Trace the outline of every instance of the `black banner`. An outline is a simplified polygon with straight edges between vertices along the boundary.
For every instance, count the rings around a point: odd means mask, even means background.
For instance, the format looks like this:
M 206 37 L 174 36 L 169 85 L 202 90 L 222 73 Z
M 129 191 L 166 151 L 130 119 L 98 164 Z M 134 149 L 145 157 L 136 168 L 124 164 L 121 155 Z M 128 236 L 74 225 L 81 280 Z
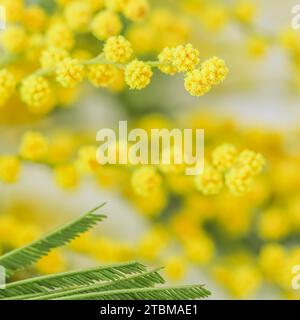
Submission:
M 90 320 L 113 319 L 171 319 L 202 319 L 215 316 L 229 316 L 233 318 L 243 319 L 244 316 L 249 316 L 259 318 L 263 315 L 269 316 L 273 314 L 285 316 L 289 314 L 296 316 L 300 313 L 300 301 L 218 301 L 206 300 L 204 301 L 0 301 L 0 319 L 41 319 L 46 316 L 54 319 L 61 320 L 64 316 L 67 319 L 86 319 Z

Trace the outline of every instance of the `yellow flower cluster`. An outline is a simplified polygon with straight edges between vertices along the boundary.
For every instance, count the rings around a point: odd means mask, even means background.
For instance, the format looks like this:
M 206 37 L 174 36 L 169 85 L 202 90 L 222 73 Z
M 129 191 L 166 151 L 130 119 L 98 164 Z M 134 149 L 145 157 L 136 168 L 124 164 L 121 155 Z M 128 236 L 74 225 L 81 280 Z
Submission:
M 206 164 L 203 172 L 195 178 L 195 182 L 197 189 L 206 195 L 215 195 L 221 192 L 224 185 L 224 182 L 231 192 L 238 195 L 247 192 L 251 189 L 253 182 L 253 177 L 261 172 L 265 164 L 265 160 L 261 154 L 248 150 L 243 151 L 238 155 L 236 147 L 234 145 L 224 144 L 213 150 L 211 158 L 212 164 Z
M 147 196 L 155 191 L 160 188 L 161 182 L 161 177 L 157 172 L 155 168 L 151 167 L 142 167 L 142 168 L 135 170 L 131 178 L 131 183 L 136 193 L 142 196 Z
M 49 81 L 44 77 L 40 76 L 32 75 L 22 81 L 21 87 L 20 91 L 21 99 L 27 104 L 28 108 L 32 113 L 43 114 L 48 112 L 54 107 L 52 98 L 52 94 Z
M 213 85 L 217 85 L 225 79 L 228 73 L 228 69 L 223 60 L 216 57 L 214 57 L 202 63 L 201 68 L 197 69 L 200 60 L 199 56 L 200 54 L 198 50 L 194 48 L 190 43 L 185 46 L 180 46 L 173 48 L 165 48 L 159 55 L 160 64 L 159 69 L 164 73 L 172 75 L 178 72 L 186 72 L 185 81 L 185 88 L 192 96 L 201 96 L 207 93 Z
M 20 168 L 20 163 L 18 158 L 14 156 L 1 156 L 0 159 L 0 181 L 2 181 L 5 183 L 14 183 L 18 180 L 19 176 Z
M 19 26 L 14 26 L 7 28 L 1 35 L 1 43 L 4 49 L 8 52 L 14 54 L 22 52 L 26 47 L 28 43 L 28 38 L 26 32 L 23 27 Z
M 25 159 L 28 160 L 35 161 L 39 161 L 45 159 L 47 153 L 48 147 L 48 143 L 44 136 L 41 134 L 37 132 L 26 132 L 23 137 L 20 148 L 20 156 Z
M 85 74 L 85 70 L 83 65 L 76 59 L 68 58 L 67 58 L 62 61 L 58 63 L 56 71 L 56 78 L 57 80 L 63 87 L 68 88 L 73 88 L 79 83 L 83 80 Z
M 58 22 L 49 26 L 49 27 L 46 32 L 46 42 L 49 47 L 56 47 L 61 48 L 67 50 L 71 50 L 73 47 L 75 43 L 74 35 L 72 32 L 64 22 Z
M 5 69 L 1 69 L 3 70 L 0 70 L 0 107 L 3 107 L 9 99 L 13 94 L 15 90 L 16 84 L 16 80 L 13 73 Z
M 188 31 L 183 22 L 179 22 L 180 18 L 163 9 L 150 9 L 149 3 L 145 0 L 107 1 L 90 0 L 84 2 L 76 0 L 58 3 L 57 12 L 48 18 L 47 11 L 38 5 L 28 7 L 21 1 L 14 5 L 7 4 L 10 24 L 1 34 L 0 44 L 5 52 L 5 57 L 0 62 L 0 78 L 1 106 L 6 106 L 9 98 L 19 91 L 22 100 L 30 113 L 41 115 L 47 114 L 57 106 L 68 102 L 69 90 L 77 91 L 77 85 L 83 81 L 86 75 L 91 84 L 97 87 L 105 87 L 114 91 L 123 90 L 126 84 L 132 89 L 142 90 L 150 84 L 153 74 L 153 68 L 157 68 L 164 73 L 171 75 L 181 72 L 186 73 L 185 87 L 193 95 L 199 96 L 209 91 L 212 85 L 216 85 L 225 79 L 228 71 L 223 60 L 217 58 L 213 58 L 203 63 L 201 70 L 197 69 L 200 59 L 200 52 L 189 43 L 183 46 L 180 42 L 186 42 Z M 149 34 L 149 47 L 140 51 L 138 47 L 145 45 L 140 40 L 140 35 L 146 40 Z M 157 60 L 143 61 L 138 55 L 153 57 L 160 50 Z M 21 8 L 24 13 L 24 18 L 20 15 L 13 17 L 14 11 Z M 100 41 L 104 41 L 103 50 L 99 54 Z M 124 18 L 132 21 L 130 25 L 123 22 Z M 141 23 L 149 15 L 149 22 Z M 91 37 L 90 32 L 95 38 Z
M 194 48 L 191 44 L 189 44 L 185 46 L 179 46 L 173 49 L 172 56 L 172 63 L 176 68 L 179 72 L 185 72 L 193 70 L 198 64 L 200 60 L 199 56 L 200 54 L 198 50 Z
M 71 164 L 67 164 L 69 165 L 64 165 L 58 166 L 55 170 L 55 179 L 58 185 L 62 187 L 64 189 L 70 189 L 74 188 L 78 185 L 79 179 L 78 172 L 77 168 L 73 165 Z
M 107 87 L 114 81 L 116 72 L 116 68 L 114 66 L 102 64 L 97 64 L 99 65 L 93 65 L 88 67 L 87 76 L 90 82 L 96 87 Z
M 212 163 L 214 167 L 216 167 L 217 171 L 224 172 L 230 169 L 233 165 L 236 160 L 237 154 L 237 149 L 234 145 L 228 144 L 223 144 L 215 149 L 212 154 Z
M 217 195 L 222 191 L 225 184 L 233 194 L 239 195 L 250 191 L 254 181 L 253 177 L 259 174 L 265 165 L 265 161 L 262 155 L 249 150 L 246 150 L 238 154 L 235 146 L 228 144 L 224 144 L 214 149 L 210 161 L 206 161 L 204 170 L 201 174 L 194 177 L 194 184 L 190 183 L 190 179 L 185 174 L 185 164 L 178 164 L 137 167 L 132 165 L 124 166 L 123 170 L 130 173 L 130 187 L 135 195 L 143 197 L 145 199 L 161 191 L 165 183 L 178 183 L 176 179 L 181 179 L 181 183 L 188 184 L 189 187 L 199 191 L 207 196 Z M 86 174 L 101 175 L 105 170 L 99 163 L 97 159 L 97 147 L 92 145 L 80 146 L 76 159 L 71 157 L 69 139 L 64 144 L 64 141 L 55 148 L 51 144 L 48 138 L 37 132 L 26 132 L 23 137 L 20 148 L 19 154 L 22 159 L 32 161 L 41 162 L 47 165 L 53 163 L 53 157 L 59 157 L 56 153 L 63 153 L 62 159 L 63 163 L 55 163 L 55 179 L 59 185 L 65 189 L 72 189 L 79 185 L 79 173 Z M 120 146 L 116 145 L 116 152 Z
M 196 69 L 188 73 L 185 79 L 185 88 L 191 95 L 196 96 L 202 96 L 210 90 L 212 86 L 217 85 L 223 81 L 226 77 L 228 73 L 228 69 L 225 64 L 224 60 L 214 57 L 202 63 L 200 70 Z
M 149 85 L 150 82 L 153 75 L 153 73 L 150 66 L 146 63 L 142 61 L 136 60 L 134 60 L 126 66 L 125 73 L 125 80 L 128 85 L 131 89 L 142 89 Z
M 110 37 L 115 36 L 120 34 L 122 28 L 122 24 L 121 20 L 118 15 L 114 12 L 107 10 L 106 11 L 102 11 L 96 15 L 93 19 L 91 23 L 91 30 L 93 34 L 97 39 L 102 40 L 108 39 Z
M 115 36 L 117 37 L 112 37 L 107 40 L 104 49 L 104 53 L 107 60 L 113 62 L 119 62 L 124 63 L 128 61 L 131 57 L 133 53 L 133 51 L 131 43 L 122 36 Z
M 147 1 L 148 0 L 127 0 L 129 1 L 124 1 L 124 13 L 125 17 L 132 21 L 136 22 L 140 22 L 144 20 L 147 15 L 149 11 L 149 5 Z
M 89 3 L 87 2 L 77 1 L 73 1 L 71 2 L 65 6 L 64 11 L 64 16 L 67 24 L 70 28 L 72 30 L 78 32 L 85 32 L 88 30 L 90 19 L 91 21 L 92 15 L 92 9 Z
M 45 69 L 55 68 L 58 64 L 59 63 L 68 57 L 68 51 L 67 51 L 64 49 L 56 47 L 49 47 L 49 48 L 43 51 L 40 58 L 40 63 L 42 68 Z
M 221 173 L 216 169 L 212 166 L 208 164 L 205 164 L 205 168 L 203 172 L 198 176 L 196 176 L 195 181 L 196 188 L 200 191 L 205 195 L 214 195 L 219 194 L 223 187 L 223 177 Z
M 261 172 L 265 164 L 265 160 L 262 155 L 249 150 L 245 150 L 238 156 L 234 165 L 225 175 L 226 184 L 230 190 L 234 193 L 239 194 L 246 192 L 250 189 L 253 183 L 253 177 Z
M 237 298 L 251 297 L 259 288 L 267 282 L 273 285 L 286 297 L 295 298 L 291 289 L 291 267 L 299 262 L 299 246 L 286 244 L 288 239 L 292 239 L 300 232 L 299 171 L 300 164 L 298 152 L 292 156 L 287 151 L 285 141 L 279 133 L 265 130 L 242 129 L 229 119 L 224 120 L 203 114 L 190 116 L 189 127 L 207 129 L 207 148 L 211 154 L 205 167 L 208 173 L 203 183 L 207 187 L 208 193 L 227 181 L 223 178 L 232 171 L 251 172 L 252 177 L 260 171 L 265 162 L 261 154 L 249 150 L 256 148 L 268 158 L 268 169 L 263 174 L 253 181 L 254 185 L 249 192 L 236 197 L 226 190 L 214 197 L 213 201 L 195 190 L 193 178 L 173 171 L 161 171 L 159 167 L 107 166 L 100 166 L 96 160 L 96 147 L 91 145 L 82 146 L 82 140 L 76 145 L 80 147 L 76 155 L 73 140 L 67 136 L 63 136 L 55 142 L 42 136 L 45 144 L 35 137 L 25 139 L 30 158 L 42 159 L 47 166 L 51 155 L 56 183 L 64 189 L 73 189 L 80 181 L 80 174 L 93 174 L 104 188 L 116 188 L 146 216 L 159 218 L 163 216 L 163 224 L 156 225 L 139 239 L 134 248 L 94 236 L 82 237 L 70 245 L 73 250 L 87 254 L 100 261 L 120 261 L 132 258 L 166 264 L 166 276 L 174 281 L 181 280 L 186 274 L 191 264 L 198 266 L 206 265 L 219 284 L 223 285 L 231 295 Z M 6 161 L 0 160 L 0 180 L 9 182 L 16 173 L 14 156 L 2 156 Z M 170 125 L 170 119 L 156 115 L 140 119 L 139 126 L 146 129 Z M 0 218 L 0 245 L 5 234 L 5 241 L 16 241 L 4 230 L 10 230 L 4 220 Z M 169 197 L 175 198 L 180 205 L 168 207 Z M 26 225 L 28 240 L 35 229 Z M 250 149 L 239 152 L 239 145 L 248 145 Z M 223 139 L 238 142 L 234 144 L 220 144 Z M 60 265 L 58 257 L 54 258 L 53 266 Z M 20 159 L 25 158 L 20 151 Z M 256 242 L 251 242 L 254 234 Z M 172 249 L 176 246 L 176 256 Z M 2 163 L 6 164 L 1 171 Z
M 195 0 L 183 1 L 179 2 L 182 7 L 182 11 L 188 13 L 190 18 L 194 17 L 192 21 L 196 24 L 200 22 L 207 32 L 212 32 L 211 37 L 215 38 L 215 31 L 224 32 L 224 38 L 227 40 L 223 43 L 225 51 L 236 46 L 240 52 L 242 46 L 245 52 L 251 58 L 256 59 L 265 58 L 270 49 L 279 50 L 285 50 L 292 68 L 291 76 L 293 84 L 298 88 L 300 83 L 299 78 L 299 64 L 300 58 L 299 33 L 290 26 L 279 27 L 278 30 L 268 31 L 262 29 L 258 22 L 259 14 L 267 14 L 267 12 L 258 12 L 263 7 L 248 0 L 239 0 L 233 1 L 230 5 L 203 0 L 200 5 Z M 227 37 L 226 29 L 233 28 L 240 29 L 242 37 L 238 43 L 231 37 Z M 250 67 L 252 62 L 249 62 Z

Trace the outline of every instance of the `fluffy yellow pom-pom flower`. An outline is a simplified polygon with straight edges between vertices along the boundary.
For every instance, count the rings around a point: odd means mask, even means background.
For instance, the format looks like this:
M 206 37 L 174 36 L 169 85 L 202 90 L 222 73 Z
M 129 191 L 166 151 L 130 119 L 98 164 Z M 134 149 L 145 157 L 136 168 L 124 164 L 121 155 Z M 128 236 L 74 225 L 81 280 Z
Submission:
M 276 280 L 280 274 L 284 266 L 284 264 L 286 260 L 286 254 L 284 246 L 274 243 L 268 243 L 261 248 L 259 255 L 259 264 L 263 272 L 268 279 L 272 279 Z M 275 265 L 278 267 L 274 268 L 274 266 Z
M 115 11 L 121 11 L 124 7 L 126 3 L 129 0 L 104 0 L 105 7 L 110 10 Z
M 112 82 L 114 78 L 116 70 L 114 66 L 110 65 L 98 64 L 94 65 L 92 65 L 88 67 L 87 76 L 89 81 L 96 87 L 105 87 L 109 86 Z
M 131 179 L 131 184 L 135 192 L 139 195 L 143 196 L 147 196 L 151 194 L 159 188 L 161 184 L 161 177 L 157 171 L 154 167 L 150 167 L 146 166 L 148 167 L 143 167 L 138 169 L 133 172 Z
M 78 154 L 78 158 L 76 164 L 79 171 L 83 173 L 90 173 L 94 172 L 99 168 L 99 164 L 97 161 L 97 148 L 94 146 L 84 146 L 79 149 Z
M 235 146 L 230 144 L 223 144 L 215 149 L 212 154 L 212 163 L 219 171 L 223 172 L 229 169 L 234 165 L 237 155 L 237 150 Z
M 10 156 L 6 155 L 8 156 L 1 156 L 0 159 L 0 180 L 6 183 L 12 183 L 16 182 L 19 176 L 20 170 L 20 161 L 14 156 Z
M 121 31 L 122 27 L 122 23 L 118 15 L 112 11 L 106 10 L 107 11 L 102 11 L 96 15 L 92 21 L 91 26 L 91 30 L 93 34 L 97 39 L 101 40 L 109 38 L 109 37 L 118 35 Z
M 115 37 L 110 37 L 106 42 L 104 49 L 105 58 L 110 61 L 115 62 L 125 63 L 126 62 L 130 59 L 133 53 L 133 51 L 131 43 L 122 36 L 113 36 Z
M 148 1 L 144 0 L 128 0 L 124 6 L 123 11 L 124 14 L 126 18 L 135 22 L 139 22 L 144 20 L 147 15 L 149 11 L 149 6 Z
M 56 168 L 55 171 L 55 179 L 58 185 L 63 188 L 66 189 L 71 189 L 75 188 L 78 184 L 78 174 L 77 170 L 75 166 L 71 164 L 67 164 L 69 165 L 62 165 Z
M 181 72 L 191 71 L 192 70 L 197 66 L 200 61 L 199 55 L 199 51 L 192 46 L 192 44 L 188 44 L 184 46 L 182 45 L 181 45 L 173 49 L 173 63 L 176 68 Z
M 92 16 L 92 9 L 89 3 L 87 2 L 77 1 L 73 1 L 75 2 L 72 2 L 66 6 L 64 12 L 64 16 L 68 25 L 73 31 L 80 32 L 84 32 L 88 30 L 88 26 Z
M 66 24 L 62 23 L 56 23 L 51 26 L 48 30 L 46 34 L 46 41 L 49 47 L 51 46 L 56 47 L 62 48 L 68 50 L 72 49 L 72 46 L 73 48 L 75 42 L 73 33 Z
M 219 57 L 214 57 L 210 59 L 209 59 L 203 63 L 202 62 L 201 69 L 202 79 L 209 85 L 217 85 L 223 81 L 226 77 L 229 71 L 224 61 L 224 60 L 217 58 Z
M 11 97 L 15 90 L 16 86 L 16 81 L 15 77 L 12 72 L 11 72 L 6 69 L 2 69 L 1 71 L 0 69 L 0 107 L 2 107 L 8 100 Z
M 219 171 L 209 164 L 206 164 L 205 167 L 204 171 L 199 175 L 195 177 L 195 183 L 196 189 L 203 193 L 205 195 L 215 195 L 219 193 L 222 189 L 224 184 L 222 175 Z
M 240 195 L 240 194 L 248 192 L 253 184 L 253 175 L 251 171 L 248 167 L 245 166 L 240 168 L 238 167 L 234 167 L 227 172 L 225 176 L 225 179 L 226 185 L 233 194 Z
M 250 39 L 249 40 L 247 43 L 247 50 L 250 56 L 254 58 L 260 58 L 264 56 L 265 56 L 266 53 L 268 48 L 267 45 L 266 39 L 260 38 L 262 37 L 254 37 Z
M 36 114 L 43 114 L 49 112 L 54 106 L 51 88 L 49 83 L 47 79 L 41 76 L 32 75 L 25 79 L 22 83 L 20 91 L 21 98 L 28 106 L 29 111 Z
M 24 13 L 23 22 L 26 29 L 31 32 L 40 32 L 44 30 L 46 25 L 47 20 L 47 16 L 45 12 L 40 6 L 34 5 L 27 8 L 26 9 Z
M 13 53 L 19 53 L 24 51 L 25 50 L 28 43 L 28 38 L 26 33 L 23 27 L 19 26 L 9 26 L 1 35 L 1 43 L 3 48 L 7 51 Z
M 1 0 L 0 3 L 5 8 L 6 12 L 6 18 L 8 22 L 16 22 L 21 20 L 23 16 L 24 10 L 24 4 L 23 0 Z
M 146 63 L 138 60 L 134 60 L 126 66 L 125 73 L 125 80 L 128 85 L 131 89 L 142 89 L 148 86 L 150 82 L 153 75 L 153 73 L 151 67 Z
M 104 0 L 86 0 L 87 4 L 88 2 L 93 12 L 99 11 L 99 10 L 104 8 Z
M 265 240 L 273 241 L 275 240 L 279 240 L 285 237 L 289 233 L 290 229 L 290 223 L 285 214 L 281 209 L 277 208 L 271 208 L 266 211 L 262 213 L 263 214 L 259 217 L 258 226 L 258 232 L 261 238 Z
M 165 265 L 165 270 L 166 276 L 170 279 L 174 281 L 182 280 L 184 277 L 186 273 L 187 266 L 184 258 L 182 257 L 178 257 L 174 256 L 166 260 Z
M 245 150 L 238 156 L 237 161 L 237 165 L 244 166 L 246 166 L 250 171 L 252 175 L 256 175 L 260 173 L 265 165 L 265 158 L 259 153 L 249 150 Z
M 176 74 L 178 71 L 178 70 L 173 64 L 173 51 L 171 48 L 167 47 L 163 49 L 163 51 L 159 54 L 158 58 L 161 64 L 159 66 L 160 71 L 167 74 L 172 75 Z
M 200 70 L 197 69 L 190 72 L 188 72 L 185 78 L 185 87 L 188 92 L 193 96 L 197 96 L 197 97 L 205 95 L 206 93 L 210 91 L 211 87 L 205 80 Z
M 40 63 L 42 67 L 43 68 L 47 69 L 56 67 L 58 63 L 62 61 L 66 58 L 68 57 L 68 51 L 65 50 L 65 49 L 54 47 L 50 47 L 42 52 L 40 59 Z
M 47 153 L 48 149 L 48 142 L 44 136 L 41 133 L 37 132 L 26 132 L 23 137 L 20 148 L 19 152 L 21 157 L 28 160 L 35 161 L 41 160 L 44 159 Z
M 248 1 L 243 0 L 239 1 L 234 9 L 234 12 L 238 20 L 244 23 L 251 23 L 255 17 L 257 10 L 255 4 L 254 4 L 249 1 Z
M 214 243 L 210 237 L 209 237 L 205 234 L 199 234 L 201 235 L 191 237 L 191 238 L 187 239 L 184 244 L 184 248 L 187 256 L 192 262 L 199 264 L 206 264 L 211 261 L 215 253 L 215 247 Z
M 84 67 L 77 59 L 67 58 L 66 58 L 57 65 L 56 74 L 56 79 L 63 87 L 68 88 L 73 88 L 84 79 L 85 72 L 85 68 Z

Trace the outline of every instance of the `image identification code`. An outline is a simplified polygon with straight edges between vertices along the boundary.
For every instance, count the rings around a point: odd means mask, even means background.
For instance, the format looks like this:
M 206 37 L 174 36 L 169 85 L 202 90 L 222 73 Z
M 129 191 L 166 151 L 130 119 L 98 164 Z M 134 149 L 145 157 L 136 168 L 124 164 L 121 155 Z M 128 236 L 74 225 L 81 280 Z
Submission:
M 102 306 L 100 309 L 100 315 L 121 315 L 126 316 L 130 319 L 134 314 L 155 315 L 197 315 L 197 305 L 174 305 L 168 304 L 170 305 L 158 304 L 146 304 L 143 308 L 133 307 L 117 306 L 119 307 L 112 306 L 109 304 L 106 306 Z

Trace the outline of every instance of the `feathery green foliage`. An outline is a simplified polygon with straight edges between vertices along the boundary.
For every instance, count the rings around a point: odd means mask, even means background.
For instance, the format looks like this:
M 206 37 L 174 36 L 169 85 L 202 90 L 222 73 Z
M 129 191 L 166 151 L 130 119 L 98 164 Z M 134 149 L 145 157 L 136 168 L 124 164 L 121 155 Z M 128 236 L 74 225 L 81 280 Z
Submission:
M 12 276 L 16 271 L 24 268 L 29 265 L 36 262 L 42 257 L 47 255 L 51 250 L 62 246 L 66 244 L 91 228 L 98 222 L 103 220 L 106 216 L 98 214 L 97 211 L 105 204 L 102 204 L 84 215 L 76 219 L 70 223 L 47 235 L 41 239 L 33 242 L 19 249 L 14 250 L 0 257 L 0 265 L 5 268 L 7 277 Z
M 160 274 L 159 269 L 148 271 L 144 265 L 136 262 L 118 264 L 68 272 L 28 279 L 10 283 L 4 290 L 0 290 L 0 299 L 9 300 L 112 300 L 131 300 L 135 299 L 146 300 L 153 300 L 162 299 L 166 300 L 185 299 L 183 300 L 204 298 L 210 295 L 210 292 L 201 285 L 173 287 L 155 287 L 155 285 L 164 283 L 164 280 Z M 98 222 L 102 220 L 105 216 L 98 214 L 96 211 L 104 205 L 101 205 L 65 226 L 28 245 L 8 253 L 0 258 L 0 266 L 5 267 L 9 277 L 16 271 L 30 265 L 49 253 L 53 249 L 66 244 L 84 232 L 88 230 Z
M 102 292 L 106 291 L 136 288 L 143 288 L 152 287 L 157 284 L 163 284 L 164 280 L 159 273 L 158 270 L 153 270 L 131 276 L 128 276 L 118 280 L 105 282 L 105 283 L 96 284 L 88 286 L 81 286 L 74 288 L 76 289 L 52 291 L 47 294 L 36 296 L 32 298 L 26 296 L 26 299 L 39 300 L 51 300 L 71 296 L 83 294 Z
M 13 282 L 7 285 L 5 290 L 0 290 L 0 298 L 8 298 L 14 296 L 22 296 L 47 293 L 51 290 L 57 290 L 90 285 L 102 281 L 112 281 L 124 278 L 126 276 L 133 274 L 139 274 L 146 271 L 146 267 L 140 263 L 132 262 L 133 263 L 119 264 L 99 267 L 82 270 L 77 270 L 63 273 L 38 277 L 31 279 L 26 279 L 21 281 Z
M 210 296 L 210 292 L 201 285 L 196 286 L 194 285 L 191 286 L 180 286 L 176 287 L 156 288 L 140 288 L 134 289 L 116 290 L 112 290 L 104 292 L 81 294 L 68 296 L 60 298 L 54 300 L 189 300 L 203 298 Z

